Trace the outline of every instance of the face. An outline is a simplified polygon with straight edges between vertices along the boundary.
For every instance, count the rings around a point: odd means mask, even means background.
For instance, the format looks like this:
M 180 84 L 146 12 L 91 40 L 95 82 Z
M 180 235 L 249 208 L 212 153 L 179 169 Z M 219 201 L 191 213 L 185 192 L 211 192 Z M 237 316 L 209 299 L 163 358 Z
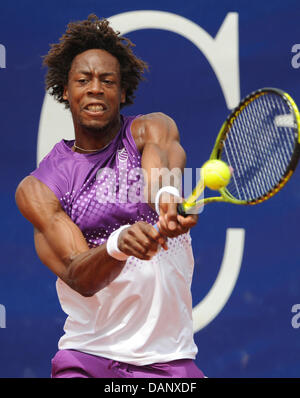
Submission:
M 120 104 L 125 102 L 125 91 L 121 87 L 120 65 L 117 59 L 105 50 L 93 49 L 84 52 L 76 56 L 72 63 L 68 78 L 68 83 L 64 90 L 63 99 L 68 100 L 74 123 L 75 129 L 85 130 L 95 132 L 102 132 L 108 129 L 119 128 L 120 118 Z

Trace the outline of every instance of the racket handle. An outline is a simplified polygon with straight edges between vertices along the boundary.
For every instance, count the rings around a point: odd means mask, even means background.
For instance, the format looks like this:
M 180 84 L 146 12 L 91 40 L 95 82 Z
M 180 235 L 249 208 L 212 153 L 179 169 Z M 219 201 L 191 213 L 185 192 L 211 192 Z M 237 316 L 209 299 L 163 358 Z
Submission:
M 184 217 L 187 217 L 187 215 L 184 209 L 182 204 L 180 204 L 182 203 L 178 204 L 177 209 L 178 214 Z

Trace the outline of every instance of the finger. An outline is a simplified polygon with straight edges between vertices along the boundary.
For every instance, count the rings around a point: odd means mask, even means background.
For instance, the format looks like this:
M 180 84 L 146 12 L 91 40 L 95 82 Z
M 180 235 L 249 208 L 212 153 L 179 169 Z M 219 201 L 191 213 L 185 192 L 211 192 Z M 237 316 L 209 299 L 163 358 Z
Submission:
M 139 249 L 142 254 L 147 254 L 152 253 L 152 255 L 156 253 L 157 252 L 159 248 L 159 244 L 157 240 L 153 239 L 152 237 L 147 234 L 145 234 L 141 231 L 135 238 L 131 243 L 134 247 L 139 246 Z
M 127 255 L 136 257 L 142 260 L 149 260 L 156 254 L 158 250 L 158 245 L 156 249 L 146 248 L 142 247 L 144 246 L 139 246 L 130 244 L 129 246 L 125 245 L 123 250 L 122 251 Z
M 149 234 L 145 234 L 141 225 L 136 225 L 125 231 L 121 238 L 119 247 L 121 251 L 128 255 L 133 255 L 139 258 L 143 258 L 150 255 L 153 256 L 157 252 L 159 247 L 159 243 L 155 240 L 150 237 Z
M 178 226 L 177 213 L 177 204 L 175 203 L 170 203 L 168 207 L 167 213 L 165 215 L 168 229 L 172 231 L 175 231 Z
M 166 236 L 172 238 L 177 236 L 181 234 L 182 233 L 182 229 L 181 225 L 177 222 L 176 224 L 176 228 L 175 230 L 171 230 L 169 229 L 166 217 L 162 216 L 161 215 L 159 219 L 160 229 L 161 233 Z
M 160 215 L 159 218 L 159 225 L 160 233 L 165 236 L 167 236 L 168 232 L 167 222 L 164 216 L 162 215 Z
M 147 224 L 147 230 L 146 230 L 149 237 L 153 239 L 161 246 L 166 250 L 168 249 L 167 243 L 167 239 L 165 235 L 161 233 L 159 222 L 155 225 Z
M 176 229 L 177 225 L 177 209 L 178 203 L 181 199 L 172 195 L 168 194 L 170 193 L 164 193 L 161 195 L 160 210 L 160 215 L 167 217 L 167 221 L 168 227 L 171 231 Z
M 150 250 L 155 250 L 156 252 L 159 248 L 159 245 L 163 247 L 166 251 L 168 249 L 166 236 L 162 234 L 159 227 L 159 223 L 155 225 L 154 226 L 148 223 L 144 222 L 139 222 L 141 223 L 138 223 L 142 231 L 142 235 L 141 233 L 140 236 L 141 238 L 143 235 L 143 239 L 149 239 L 150 241 L 151 242 L 146 242 L 147 245 L 149 243 Z M 141 241 L 142 245 L 144 245 L 143 241 L 142 243 Z
M 159 236 L 158 241 L 161 246 L 164 250 L 168 250 L 167 240 L 166 237 L 161 234 L 161 226 L 159 221 L 158 223 L 154 225 L 154 228 L 159 232 Z
M 178 223 L 177 218 L 177 203 L 174 203 L 174 196 L 171 200 L 173 201 L 171 202 L 162 204 L 162 206 L 160 214 L 160 219 L 164 219 L 164 221 L 162 224 L 163 228 L 169 229 L 171 233 L 171 231 L 175 231 L 177 227 Z
M 197 224 L 198 219 L 198 215 L 189 215 L 185 217 L 178 215 L 177 219 L 181 226 L 186 229 L 189 229 L 193 227 Z

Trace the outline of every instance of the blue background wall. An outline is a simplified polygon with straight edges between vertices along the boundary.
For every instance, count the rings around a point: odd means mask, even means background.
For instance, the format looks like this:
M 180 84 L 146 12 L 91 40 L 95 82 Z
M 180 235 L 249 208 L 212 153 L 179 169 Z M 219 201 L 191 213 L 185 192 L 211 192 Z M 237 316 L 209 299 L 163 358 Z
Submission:
M 228 12 L 237 12 L 239 19 L 239 64 L 241 97 L 260 87 L 271 86 L 285 89 L 300 105 L 300 69 L 292 67 L 292 46 L 300 41 L 300 6 L 298 0 L 235 1 L 231 0 L 171 1 L 163 0 L 159 2 L 137 0 L 101 2 L 96 0 L 38 2 L 29 0 L 2 3 L 0 13 L 0 43 L 6 47 L 6 68 L 0 69 L 0 176 L 1 225 L 0 232 L 0 302 L 6 309 L 6 328 L 0 328 L 0 377 L 50 377 L 50 358 L 55 354 L 65 317 L 59 306 L 55 289 L 55 276 L 41 264 L 34 250 L 32 226 L 19 214 L 14 201 L 14 193 L 18 183 L 36 167 L 36 148 L 41 108 L 44 98 L 44 70 L 41 66 L 41 56 L 47 53 L 50 43 L 56 42 L 70 20 L 82 20 L 90 13 L 105 17 L 133 10 L 161 10 L 180 15 L 196 23 L 214 38 Z M 221 204 L 207 206 L 192 234 L 194 244 L 195 272 L 192 288 L 194 305 L 200 302 L 211 288 L 217 276 L 224 250 L 226 228 L 243 228 L 245 232 L 245 244 L 242 264 L 238 280 L 228 301 L 218 316 L 194 335 L 199 351 L 197 363 L 209 377 L 299 377 L 300 330 L 296 321 L 292 326 L 292 306 L 300 302 L 299 232 L 300 205 L 299 168 L 290 182 L 276 197 L 261 205 L 248 208 Z M 151 65 L 146 82 L 142 83 L 134 105 L 123 110 L 127 114 L 146 113 L 154 111 L 163 111 L 175 119 L 181 132 L 182 143 L 188 153 L 188 167 L 200 167 L 208 157 L 217 132 L 228 112 L 220 86 L 206 58 L 194 45 L 181 36 L 167 31 L 146 29 L 129 33 L 128 37 L 136 44 L 136 53 Z

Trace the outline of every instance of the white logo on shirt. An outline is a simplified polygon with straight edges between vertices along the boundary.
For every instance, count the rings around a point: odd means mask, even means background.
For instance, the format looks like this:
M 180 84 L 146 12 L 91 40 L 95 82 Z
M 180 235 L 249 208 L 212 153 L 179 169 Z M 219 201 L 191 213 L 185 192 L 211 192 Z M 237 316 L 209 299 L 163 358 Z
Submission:
M 123 149 L 117 151 L 118 153 L 118 160 L 121 162 L 126 162 L 128 158 L 128 154 L 125 148 L 121 148 Z

